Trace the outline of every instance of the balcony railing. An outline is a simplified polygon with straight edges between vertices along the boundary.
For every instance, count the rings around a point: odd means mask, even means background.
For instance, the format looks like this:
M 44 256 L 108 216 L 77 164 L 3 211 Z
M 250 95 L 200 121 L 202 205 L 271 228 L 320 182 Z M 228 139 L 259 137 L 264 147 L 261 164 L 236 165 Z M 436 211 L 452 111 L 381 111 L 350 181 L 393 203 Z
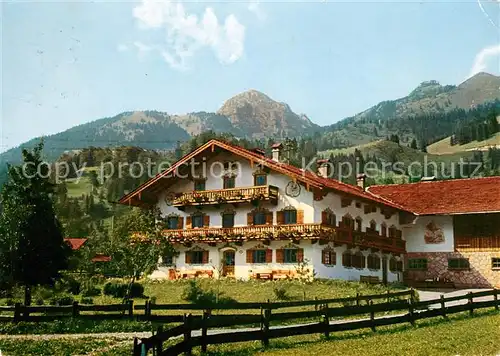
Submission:
M 477 252 L 486 251 L 500 251 L 500 236 L 493 236 L 489 237 L 455 237 L 455 251 L 461 251 Z
M 401 239 L 393 238 L 383 237 L 374 233 L 356 232 L 351 230 L 318 223 L 312 223 L 308 224 L 267 225 L 253 226 L 247 226 L 228 228 L 219 228 L 215 227 L 205 228 L 163 230 L 163 234 L 170 242 L 216 242 L 258 240 L 301 239 L 319 239 L 331 241 L 342 244 L 355 245 L 383 250 L 398 253 L 404 253 L 406 248 L 405 241 Z
M 173 199 L 173 206 L 200 205 L 211 205 L 231 203 L 249 202 L 254 200 L 259 201 L 270 201 L 273 203 L 277 203 L 279 187 L 268 185 L 270 186 L 258 186 L 224 189 L 200 191 L 195 191 L 180 193 Z

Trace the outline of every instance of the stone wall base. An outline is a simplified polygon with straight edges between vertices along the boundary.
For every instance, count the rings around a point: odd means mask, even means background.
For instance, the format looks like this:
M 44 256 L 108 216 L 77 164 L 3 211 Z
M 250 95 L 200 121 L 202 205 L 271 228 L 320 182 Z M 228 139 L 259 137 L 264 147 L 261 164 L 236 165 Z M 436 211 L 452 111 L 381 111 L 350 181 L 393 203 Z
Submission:
M 491 261 L 492 257 L 500 258 L 500 251 L 496 252 L 445 252 L 407 253 L 405 256 L 405 275 L 410 279 L 420 281 L 437 278 L 441 280 L 449 280 L 453 282 L 457 288 L 500 288 L 500 270 L 493 270 Z M 470 269 L 466 270 L 452 270 L 448 269 L 448 258 L 465 258 L 469 259 Z M 422 271 L 408 270 L 408 258 L 426 258 L 428 267 L 426 271 Z

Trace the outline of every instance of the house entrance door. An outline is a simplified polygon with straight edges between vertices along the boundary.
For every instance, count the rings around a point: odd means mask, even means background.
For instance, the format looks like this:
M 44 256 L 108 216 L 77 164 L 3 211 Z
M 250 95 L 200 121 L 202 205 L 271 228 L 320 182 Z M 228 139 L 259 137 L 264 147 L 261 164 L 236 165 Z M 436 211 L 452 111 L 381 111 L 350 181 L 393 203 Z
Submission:
M 225 277 L 234 277 L 235 259 L 235 251 L 233 250 L 227 250 L 223 252 L 223 266 L 222 275 Z

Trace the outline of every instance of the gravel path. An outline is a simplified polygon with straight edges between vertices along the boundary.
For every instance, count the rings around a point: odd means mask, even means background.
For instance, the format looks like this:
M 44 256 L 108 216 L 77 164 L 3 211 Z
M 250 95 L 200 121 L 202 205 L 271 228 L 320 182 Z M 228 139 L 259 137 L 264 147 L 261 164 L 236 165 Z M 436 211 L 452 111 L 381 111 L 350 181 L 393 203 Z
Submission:
M 0 340 L 5 339 L 20 339 L 43 340 L 48 340 L 64 338 L 69 339 L 100 338 L 127 340 L 131 340 L 135 337 L 142 338 L 147 338 L 153 335 L 151 332 L 113 332 L 111 333 L 97 333 L 75 334 L 49 334 L 37 335 L 33 334 L 23 335 L 0 335 Z M 472 292 L 476 292 L 485 290 L 487 289 L 465 289 L 467 290 L 445 291 L 418 291 L 421 302 L 422 301 L 430 300 L 439 298 L 442 294 L 446 297 L 462 295 Z M 215 334 L 252 331 L 260 329 L 258 328 L 240 328 L 236 329 L 216 329 L 208 330 L 208 335 Z M 465 300 L 455 301 L 446 303 L 446 306 L 458 305 L 467 303 L 466 298 Z M 474 298 L 474 301 L 482 301 L 493 300 L 492 296 Z M 354 320 L 338 320 L 340 321 L 331 320 L 331 324 L 337 323 L 350 322 Z M 201 335 L 201 331 L 193 331 L 191 335 L 196 336 Z M 271 327 L 271 329 L 277 329 L 290 326 L 289 325 Z M 438 304 L 429 306 L 429 308 L 440 307 L 440 304 Z M 297 326 L 308 325 L 306 324 L 294 325 Z M 391 317 L 395 315 L 383 316 L 386 317 Z M 362 321 L 366 319 L 358 319 Z

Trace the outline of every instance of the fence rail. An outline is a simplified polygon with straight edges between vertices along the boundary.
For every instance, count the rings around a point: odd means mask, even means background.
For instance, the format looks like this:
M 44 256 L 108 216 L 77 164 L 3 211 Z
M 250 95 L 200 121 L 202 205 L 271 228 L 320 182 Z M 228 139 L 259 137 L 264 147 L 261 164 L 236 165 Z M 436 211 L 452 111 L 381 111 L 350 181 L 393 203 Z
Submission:
M 371 298 L 366 306 L 358 304 L 351 306 L 329 307 L 325 300 L 319 302 L 320 309 L 313 311 L 306 311 L 273 313 L 274 306 L 282 309 L 281 303 L 271 303 L 263 304 L 261 308 L 261 315 L 222 315 L 212 316 L 210 310 L 205 310 L 202 317 L 196 317 L 186 313 L 183 317 L 183 324 L 166 331 L 160 329 L 157 334 L 149 338 L 140 340 L 136 338 L 134 342 L 133 356 L 145 355 L 152 350 L 155 355 L 191 355 L 193 347 L 201 346 L 203 352 L 207 352 L 207 345 L 212 345 L 248 341 L 261 341 L 264 346 L 268 345 L 270 339 L 300 335 L 321 333 L 328 337 L 330 333 L 335 332 L 369 328 L 375 331 L 377 327 L 405 323 L 415 324 L 417 320 L 441 316 L 445 318 L 450 314 L 468 311 L 471 316 L 474 310 L 493 307 L 499 311 L 500 303 L 498 298 L 499 290 L 493 289 L 459 296 L 415 302 L 414 297 L 404 301 L 391 301 L 374 305 Z M 307 317 L 320 317 L 320 322 L 302 325 L 284 326 L 277 328 L 270 328 L 270 322 L 291 319 L 297 319 Z M 256 324 L 260 322 L 260 329 L 219 333 L 208 335 L 208 329 L 244 325 L 250 323 Z M 369 318 L 358 320 L 340 320 L 330 323 L 331 317 L 345 317 L 369 314 Z M 184 335 L 177 343 L 165 348 L 163 343 L 170 339 Z M 383 313 L 401 311 L 405 313 L 375 318 L 375 313 Z M 492 300 L 478 301 L 473 299 L 492 296 Z M 192 337 L 192 331 L 201 330 L 201 335 Z M 466 302 L 447 306 L 447 302 L 456 302 L 462 300 Z M 352 298 L 344 298 L 343 300 L 352 300 Z
M 166 323 L 184 322 L 183 314 L 154 314 L 154 311 L 176 311 L 180 310 L 191 311 L 221 310 L 262 310 L 266 309 L 275 310 L 296 307 L 314 306 L 316 310 L 320 306 L 325 304 L 346 303 L 352 303 L 356 305 L 382 299 L 390 300 L 394 298 L 412 298 L 415 293 L 414 289 L 396 292 L 372 295 L 357 295 L 352 297 L 328 299 L 318 299 L 302 301 L 278 302 L 258 302 L 218 304 L 212 306 L 191 304 L 154 304 L 147 300 L 143 305 L 134 305 L 132 300 L 124 304 L 101 305 L 84 305 L 75 301 L 72 305 L 62 306 L 25 306 L 17 303 L 13 306 L 0 306 L 0 321 L 35 321 L 40 322 L 57 320 L 63 318 L 77 318 L 95 320 L 107 320 L 128 318 L 144 321 L 152 321 Z M 220 323 L 229 325 L 231 319 L 237 320 L 241 324 L 252 324 L 260 322 L 260 314 L 237 314 L 235 315 L 222 315 L 218 316 Z M 303 312 L 303 317 L 313 317 L 318 313 L 315 311 Z M 192 316 L 192 320 L 201 319 L 201 316 Z M 282 313 L 283 321 L 288 313 Z

